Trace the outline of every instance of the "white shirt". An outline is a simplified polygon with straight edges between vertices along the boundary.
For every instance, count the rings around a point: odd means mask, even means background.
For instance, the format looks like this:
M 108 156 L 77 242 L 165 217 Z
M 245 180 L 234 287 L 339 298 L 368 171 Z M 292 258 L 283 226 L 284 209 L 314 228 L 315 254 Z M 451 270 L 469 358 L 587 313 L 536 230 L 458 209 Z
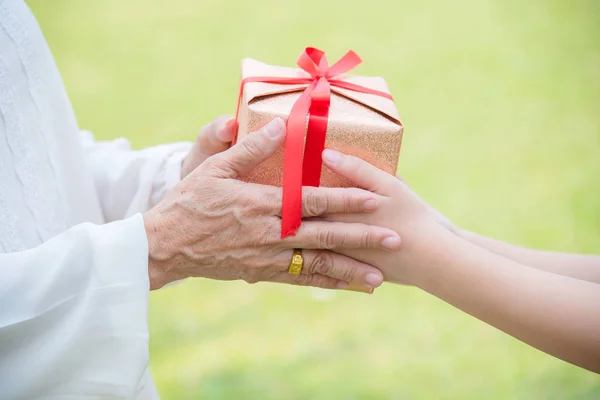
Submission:
M 157 397 L 148 369 L 148 338 L 147 315 L 149 286 L 147 270 L 147 240 L 141 213 L 157 203 L 168 189 L 179 180 L 181 161 L 191 146 L 188 142 L 132 151 L 127 141 L 95 142 L 90 132 L 80 132 L 60 76 L 36 20 L 22 0 L 0 0 L 0 399 L 152 399 Z

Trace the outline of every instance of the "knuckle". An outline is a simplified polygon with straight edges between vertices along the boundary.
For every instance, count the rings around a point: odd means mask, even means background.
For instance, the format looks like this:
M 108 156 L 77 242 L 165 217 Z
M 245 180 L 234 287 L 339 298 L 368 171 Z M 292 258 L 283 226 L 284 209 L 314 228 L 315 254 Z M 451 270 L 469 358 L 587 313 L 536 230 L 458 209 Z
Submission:
M 373 193 L 365 190 L 357 188 L 353 190 L 352 197 L 352 203 L 351 207 L 354 208 L 348 212 L 354 212 L 358 211 L 360 212 L 364 211 L 364 205 L 367 200 L 372 200 L 374 197 Z
M 367 192 L 360 189 L 354 188 L 343 188 L 341 192 L 336 192 L 333 202 L 334 200 L 336 203 L 336 208 L 335 212 L 350 213 L 355 212 L 359 212 L 363 210 L 363 204 L 366 199 L 373 196 L 369 196 Z
M 214 174 L 229 173 L 235 170 L 234 165 L 223 153 L 210 156 L 202 163 L 202 168 L 203 168 L 210 173 Z
M 253 284 L 257 283 L 261 281 L 260 276 L 260 271 L 259 271 L 255 269 L 245 269 L 242 273 L 241 279 L 245 281 L 245 282 L 249 284 Z
M 276 213 L 281 210 L 281 202 L 282 194 L 281 196 L 282 188 L 272 188 L 268 187 L 263 189 L 261 196 L 261 204 L 263 204 L 268 211 L 272 213 Z
M 319 273 L 325 275 L 329 275 L 334 268 L 334 264 L 333 255 L 330 253 L 325 251 L 323 252 L 319 252 L 314 258 L 310 266 L 309 271 L 314 274 L 315 273 Z
M 374 236 L 373 232 L 369 229 L 364 229 L 361 233 L 359 244 L 361 248 L 372 248 L 374 245 Z
M 256 236 L 255 240 L 257 245 L 269 246 L 280 241 L 280 227 L 277 222 L 273 221 L 274 222 L 266 223 L 265 225 Z
M 250 208 L 255 215 L 259 215 L 265 217 L 271 217 L 279 215 L 281 208 L 281 200 L 277 190 L 282 190 L 279 188 L 273 188 L 265 186 L 257 190 L 253 187 L 248 187 L 247 192 L 250 203 L 251 201 Z M 270 230 L 275 226 L 279 226 L 280 219 L 276 220 L 271 220 L 265 229 Z
M 316 237 L 316 242 L 319 247 L 325 249 L 330 249 L 335 247 L 336 239 L 336 234 L 330 229 L 324 227 L 317 230 Z
M 296 276 L 294 282 L 296 285 L 305 286 L 309 286 L 309 283 L 312 278 L 312 275 L 305 275 L 301 274 Z
M 305 286 L 316 286 L 319 277 L 316 275 L 298 275 L 296 282 L 298 285 Z
M 360 204 L 360 197 L 353 193 L 352 195 L 346 197 L 343 204 L 343 212 L 346 213 L 350 213 L 356 211 L 360 209 L 359 202 Z
M 252 158 L 256 158 L 260 157 L 262 153 L 261 149 L 258 144 L 257 141 L 252 138 L 248 138 L 248 139 L 241 142 L 246 153 Z
M 357 267 L 349 264 L 345 266 L 345 267 L 341 269 L 339 278 L 347 282 L 353 282 L 357 273 Z
M 310 286 L 327 289 L 331 289 L 335 288 L 335 285 L 337 281 L 328 277 L 319 275 L 314 275 Z
M 305 209 L 307 216 L 319 216 L 325 213 L 328 208 L 328 197 L 322 197 L 318 195 L 317 191 L 311 191 L 307 196 L 305 200 Z

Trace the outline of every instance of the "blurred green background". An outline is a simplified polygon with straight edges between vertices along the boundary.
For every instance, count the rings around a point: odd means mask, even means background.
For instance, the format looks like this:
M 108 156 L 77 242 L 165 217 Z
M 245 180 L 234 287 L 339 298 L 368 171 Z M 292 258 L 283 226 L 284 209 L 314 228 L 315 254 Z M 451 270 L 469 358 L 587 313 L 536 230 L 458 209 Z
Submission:
M 136 147 L 194 138 L 198 128 L 219 114 L 234 112 L 239 74 L 239 60 L 247 55 L 273 64 L 293 65 L 301 49 L 310 44 L 327 50 L 331 61 L 351 47 L 366 60 L 356 73 L 386 76 L 406 127 L 399 172 L 424 198 L 462 227 L 523 245 L 556 250 L 600 253 L 600 2 L 594 0 L 466 1 L 374 0 L 367 2 L 300 0 L 227 1 L 223 0 L 30 0 L 30 4 L 45 33 L 60 68 L 82 128 L 93 130 L 99 138 L 128 137 Z M 600 399 L 600 377 L 545 355 L 415 289 L 388 285 L 371 296 L 262 284 L 224 283 L 196 280 L 151 295 L 151 361 L 153 374 L 164 399 L 539 399 Z

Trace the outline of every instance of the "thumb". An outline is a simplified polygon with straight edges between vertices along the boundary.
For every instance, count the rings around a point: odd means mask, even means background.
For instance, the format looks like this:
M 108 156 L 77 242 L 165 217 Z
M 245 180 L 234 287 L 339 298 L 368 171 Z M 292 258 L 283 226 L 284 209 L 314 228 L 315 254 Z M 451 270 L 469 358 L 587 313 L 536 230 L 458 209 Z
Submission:
M 211 162 L 218 176 L 226 178 L 237 178 L 244 175 L 249 172 L 272 155 L 280 148 L 284 141 L 285 137 L 285 124 L 281 118 L 275 118 L 261 129 L 248 135 L 241 141 L 226 151 L 212 157 Z

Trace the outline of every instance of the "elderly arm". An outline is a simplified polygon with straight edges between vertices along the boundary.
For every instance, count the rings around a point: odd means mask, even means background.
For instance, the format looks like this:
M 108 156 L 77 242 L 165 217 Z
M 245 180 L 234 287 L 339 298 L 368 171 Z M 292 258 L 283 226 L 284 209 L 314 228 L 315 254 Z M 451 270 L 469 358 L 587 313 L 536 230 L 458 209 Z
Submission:
M 95 141 L 91 133 L 86 131 L 81 132 L 82 142 L 87 162 L 93 176 L 105 220 L 112 221 L 128 217 L 136 213 L 147 211 L 159 202 L 170 189 L 209 157 L 227 149 L 234 134 L 235 122 L 231 117 L 224 115 L 215 119 L 210 123 L 201 128 L 194 143 L 189 142 L 166 144 L 133 151 L 128 141 L 122 138 L 109 141 Z
M 148 245 L 142 217 L 138 214 L 128 219 L 100 226 L 85 224 L 79 225 L 30 250 L 0 255 L 0 399 L 53 397 L 86 398 L 135 398 L 145 390 L 154 390 L 148 376 L 148 343 L 147 314 L 149 286 L 148 269 Z
M 125 218 L 140 212 L 144 212 L 157 204 L 167 191 L 181 179 L 181 168 L 182 162 L 192 146 L 192 143 L 179 143 L 155 146 L 136 151 L 132 150 L 128 141 L 122 138 L 104 142 L 95 140 L 90 132 L 82 131 L 81 137 L 87 163 L 93 176 L 105 220 L 109 222 Z

